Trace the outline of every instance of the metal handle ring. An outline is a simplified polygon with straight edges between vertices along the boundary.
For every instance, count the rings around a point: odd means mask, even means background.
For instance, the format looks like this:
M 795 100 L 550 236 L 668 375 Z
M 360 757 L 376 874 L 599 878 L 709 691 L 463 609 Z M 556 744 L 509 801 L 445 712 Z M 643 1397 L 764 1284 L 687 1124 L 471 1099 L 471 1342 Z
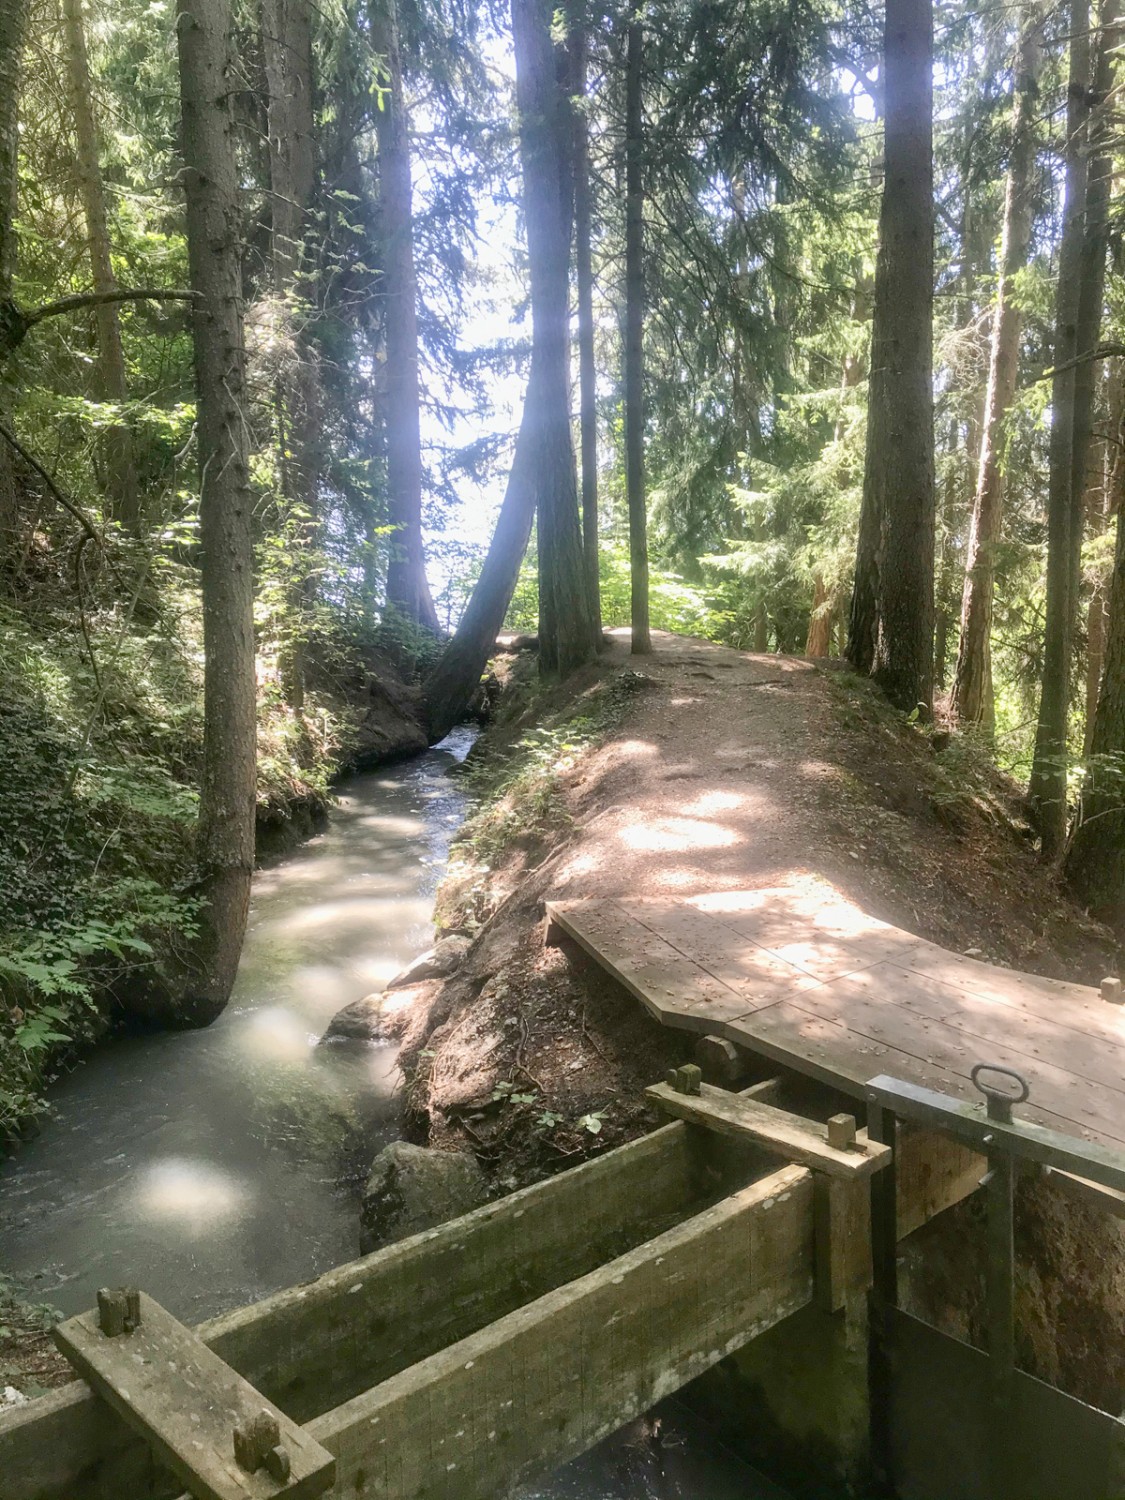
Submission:
M 1026 1101 L 1030 1093 L 1030 1084 L 1022 1074 L 1005 1066 L 981 1061 L 971 1069 L 970 1078 L 973 1084 L 986 1098 L 990 1115 L 1010 1120 L 1012 1106 Z M 1018 1093 L 1010 1093 L 979 1081 L 980 1073 L 992 1073 L 1015 1081 L 1019 1089 Z

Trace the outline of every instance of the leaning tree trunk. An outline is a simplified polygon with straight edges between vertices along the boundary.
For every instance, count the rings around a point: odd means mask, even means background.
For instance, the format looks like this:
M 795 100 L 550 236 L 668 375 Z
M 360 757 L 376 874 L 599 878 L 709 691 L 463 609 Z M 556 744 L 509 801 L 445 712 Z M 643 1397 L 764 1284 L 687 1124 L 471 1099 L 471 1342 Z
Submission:
M 119 290 L 112 268 L 107 207 L 101 170 L 98 131 L 93 107 L 91 79 L 83 14 L 83 0 L 63 0 L 63 14 L 71 103 L 76 135 L 78 178 L 86 226 L 93 290 L 100 294 Z M 112 514 L 130 531 L 136 533 L 140 526 L 140 501 L 132 438 L 127 426 L 118 423 L 107 430 L 99 444 L 106 469 Z M 118 305 L 108 302 L 94 307 L 98 345 L 98 381 L 100 398 L 122 405 L 129 398 Z
M 625 132 L 626 200 L 625 269 L 624 407 L 625 470 L 630 546 L 631 612 L 631 648 L 634 655 L 651 652 L 644 444 L 644 366 L 643 343 L 644 316 L 643 139 L 642 94 L 643 38 L 642 25 L 634 20 L 628 25 L 627 40 Z
M 262 44 L 268 92 L 267 116 L 271 195 L 271 256 L 278 316 L 292 333 L 293 360 L 280 374 L 279 464 L 282 494 L 296 509 L 298 530 L 307 545 L 315 542 L 319 508 L 322 416 L 320 371 L 310 332 L 315 287 L 311 273 L 308 239 L 315 209 L 317 174 L 312 18 L 308 0 L 261 0 Z M 288 702 L 296 709 L 303 707 L 305 640 L 314 592 L 314 570 L 299 568 L 290 595 L 291 622 L 281 655 L 281 673 Z
M 538 472 L 538 457 L 535 445 L 538 403 L 535 387 L 539 374 L 533 357 L 523 414 L 505 495 L 482 571 L 454 634 L 423 689 L 427 733 L 432 744 L 444 737 L 462 718 L 478 686 L 511 601 L 528 544 L 535 513 Z
M 422 525 L 422 475 L 417 290 L 414 256 L 409 121 L 405 105 L 395 0 L 375 0 L 373 46 L 383 58 L 390 85 L 376 114 L 379 159 L 381 227 L 384 289 L 386 449 L 389 523 L 392 527 L 386 589 L 386 604 L 426 629 L 438 634 L 439 624 L 426 575 Z
M 995 552 L 1001 533 L 1004 485 L 1002 442 L 1005 421 L 1016 395 L 1021 315 L 1013 295 L 1015 277 L 1026 265 L 1031 241 L 1039 76 L 1042 68 L 1041 21 L 1036 14 L 1024 18 L 1016 60 L 1012 147 L 1007 180 L 996 305 L 993 316 L 988 384 L 962 600 L 960 645 L 951 698 L 952 713 L 964 724 L 992 727 L 993 717 L 990 641 L 994 594 Z
M 252 500 L 248 469 L 238 189 L 231 97 L 235 84 L 231 69 L 229 0 L 178 0 L 177 15 L 190 281 L 194 292 L 193 333 L 197 393 L 204 650 L 204 747 L 196 853 L 203 907 L 198 937 L 185 964 L 178 1019 L 189 1024 L 206 1024 L 224 1008 L 234 981 L 245 930 L 254 855 L 256 771 L 256 692 L 253 602 Z
M 872 674 L 891 700 L 900 709 L 932 705 L 933 677 L 935 500 L 932 365 L 933 224 L 932 113 L 932 0 L 887 0 L 885 30 L 885 125 L 884 180 L 875 294 L 861 549 L 871 549 L 874 518 L 879 520 L 874 582 L 876 628 Z M 861 571 L 857 570 L 856 658 L 866 659 L 870 636 L 869 600 L 860 597 Z M 861 554 L 862 569 L 870 569 L 871 558 Z M 872 586 L 865 572 L 862 587 Z
M 532 378 L 529 382 L 525 420 L 532 424 L 532 445 L 537 457 L 537 495 L 541 671 L 565 675 L 592 658 L 600 645 L 590 614 L 586 571 L 579 525 L 577 486 L 569 413 L 569 258 L 571 218 L 567 112 L 551 40 L 552 9 L 549 0 L 511 0 L 533 331 Z
M 1061 854 L 1066 830 L 1067 753 L 1073 625 L 1077 600 L 1072 597 L 1071 576 L 1074 477 L 1076 469 L 1076 381 L 1088 182 L 1087 141 L 1090 104 L 1089 0 L 1073 0 L 1071 9 L 1064 224 L 1060 246 L 1050 430 L 1045 632 L 1042 684 L 1034 758 L 1029 794 L 1045 857 L 1054 858 Z
M 573 182 L 579 373 L 579 424 L 580 430 L 582 535 L 589 609 L 595 633 L 600 639 L 602 626 L 600 595 L 596 366 L 593 297 L 592 228 L 592 196 L 590 175 L 588 118 L 583 107 L 587 88 L 587 32 L 579 25 L 571 33 L 572 61 L 577 102 L 574 112 L 574 149 Z
M 16 256 L 14 221 L 17 194 L 19 145 L 18 116 L 27 10 L 26 0 L 0 0 L 0 332 L 13 316 L 12 295 Z M 6 567 L 15 554 L 19 525 L 19 512 L 12 456 L 6 444 L 0 441 L 0 559 Z M 0 420 L 8 425 L 11 391 L 5 366 L 0 368 Z

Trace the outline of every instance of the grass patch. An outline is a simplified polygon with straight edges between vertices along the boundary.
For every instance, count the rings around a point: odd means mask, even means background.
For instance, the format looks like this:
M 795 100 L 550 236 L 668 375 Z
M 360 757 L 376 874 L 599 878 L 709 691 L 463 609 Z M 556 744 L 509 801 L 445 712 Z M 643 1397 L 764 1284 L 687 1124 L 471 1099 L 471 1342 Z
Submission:
M 490 730 L 462 772 L 474 804 L 450 850 L 449 871 L 438 892 L 435 919 L 439 928 L 473 931 L 487 920 L 493 906 L 491 877 L 515 858 L 533 866 L 568 833 L 571 823 L 564 783 L 585 756 L 611 736 L 650 679 L 627 667 L 602 680 L 575 699 L 513 736 L 511 712 L 502 715 L 495 737 Z M 514 689 L 518 723 L 526 724 L 543 705 L 545 693 L 524 683 Z

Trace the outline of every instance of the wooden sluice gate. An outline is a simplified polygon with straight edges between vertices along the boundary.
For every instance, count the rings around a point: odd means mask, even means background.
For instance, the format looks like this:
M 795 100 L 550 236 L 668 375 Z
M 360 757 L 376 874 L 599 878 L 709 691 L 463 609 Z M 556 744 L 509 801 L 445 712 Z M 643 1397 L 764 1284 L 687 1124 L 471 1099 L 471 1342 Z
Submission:
M 871 980 L 845 991 L 848 1024 L 801 1029 L 819 979 L 790 974 L 749 945 L 757 1004 L 734 1018 L 737 943 L 690 918 L 668 929 L 707 958 L 694 993 L 683 953 L 674 975 L 687 1023 L 722 1051 L 733 1034 L 768 1038 L 758 1053 L 787 1070 L 738 1093 L 709 1085 L 690 1064 L 647 1092 L 674 1123 L 545 1181 L 191 1331 L 129 1289 L 104 1295 L 101 1308 L 58 1331 L 85 1379 L 0 1416 L 0 1500 L 171 1500 L 185 1489 L 200 1500 L 490 1500 L 559 1466 L 720 1364 L 806 1420 L 808 1382 L 835 1380 L 824 1405 L 839 1416 L 841 1490 L 871 1482 L 907 1500 L 1124 1500 L 1125 1424 L 1017 1371 L 1013 1357 L 1012 1189 L 1018 1169 L 1044 1171 L 1112 1213 L 1125 1202 L 1125 1157 L 1115 1138 L 1092 1142 L 1053 1128 L 1089 1107 L 1066 1094 L 1053 1066 L 1047 1124 L 1013 1113 L 992 1082 L 986 1106 L 923 1087 L 916 1053 L 906 1077 L 877 1077 L 860 1024 L 873 1030 Z M 990 1348 L 976 1351 L 909 1317 L 896 1306 L 898 1241 L 984 1184 L 988 1212 Z M 618 946 L 608 965 L 635 990 L 653 994 L 652 944 L 628 921 L 596 914 L 599 935 Z M 1087 1002 L 1061 1025 L 1110 1036 L 1122 1013 L 1103 1019 Z M 899 940 L 880 933 L 867 954 L 881 984 L 895 978 L 886 955 Z M 553 913 L 596 954 L 593 928 L 574 907 Z M 917 1010 L 902 1019 L 890 1011 L 905 1041 L 920 1036 Z M 763 1015 L 802 996 L 776 1027 Z M 1103 1118 L 1112 1086 L 1104 1082 L 1095 1107 Z M 719 1008 L 714 1035 L 702 1025 L 711 1005 Z M 980 1007 L 954 996 L 976 1026 Z M 800 1035 L 786 1053 L 780 1027 Z
M 733 1144 L 711 1130 L 678 1122 L 585 1164 L 257 1304 L 201 1325 L 194 1336 L 172 1322 L 171 1363 L 184 1369 L 186 1340 L 196 1338 L 221 1369 L 249 1383 L 244 1420 L 268 1402 L 335 1461 L 323 1493 L 353 1500 L 363 1497 L 492 1497 L 579 1454 L 818 1296 L 829 1302 L 842 1296 L 843 1276 L 869 1277 L 869 1266 L 846 1255 L 838 1222 L 821 1211 L 818 1183 L 825 1162 L 834 1182 L 863 1182 L 886 1150 L 861 1141 L 848 1154 L 828 1145 L 826 1127 L 759 1105 L 785 1126 L 786 1147 L 764 1155 L 751 1136 Z M 95 1373 L 91 1315 L 82 1320 L 84 1368 L 102 1394 L 78 1382 L 0 1417 L 0 1498 L 6 1500 L 152 1500 L 178 1492 L 168 1467 L 198 1496 L 257 1500 L 315 1494 L 316 1482 L 237 1470 L 227 1378 L 215 1376 L 223 1453 L 200 1453 L 214 1424 L 191 1421 L 193 1403 L 208 1402 L 206 1374 L 187 1391 L 161 1362 L 157 1337 L 143 1344 L 144 1365 L 126 1347 L 141 1331 L 101 1335 L 111 1350 Z M 795 1141 L 808 1164 L 776 1165 Z M 772 1082 L 749 1093 L 769 1097 Z

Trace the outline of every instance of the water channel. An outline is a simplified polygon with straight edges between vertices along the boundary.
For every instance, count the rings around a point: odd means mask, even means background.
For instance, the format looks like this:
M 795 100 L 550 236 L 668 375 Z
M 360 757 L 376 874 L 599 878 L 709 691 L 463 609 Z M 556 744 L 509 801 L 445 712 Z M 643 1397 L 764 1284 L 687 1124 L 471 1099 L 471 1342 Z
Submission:
M 398 1076 L 393 1048 L 316 1047 L 334 1011 L 384 982 L 429 941 L 433 894 L 464 810 L 464 795 L 448 771 L 468 751 L 472 732 L 458 729 L 442 745 L 408 763 L 353 778 L 342 787 L 328 828 L 289 857 L 256 875 L 248 933 L 232 1003 L 214 1026 L 198 1032 L 124 1037 L 105 1046 L 54 1087 L 52 1119 L 0 1172 L 0 1265 L 33 1298 L 72 1313 L 93 1305 L 98 1286 L 132 1281 L 190 1324 L 312 1277 L 358 1255 L 358 1191 L 371 1156 L 396 1133 Z M 783 1500 L 776 1491 L 725 1451 L 687 1410 L 672 1402 L 662 1413 L 659 1442 L 652 1442 L 652 1424 L 635 1424 L 533 1490 L 526 1500 Z

